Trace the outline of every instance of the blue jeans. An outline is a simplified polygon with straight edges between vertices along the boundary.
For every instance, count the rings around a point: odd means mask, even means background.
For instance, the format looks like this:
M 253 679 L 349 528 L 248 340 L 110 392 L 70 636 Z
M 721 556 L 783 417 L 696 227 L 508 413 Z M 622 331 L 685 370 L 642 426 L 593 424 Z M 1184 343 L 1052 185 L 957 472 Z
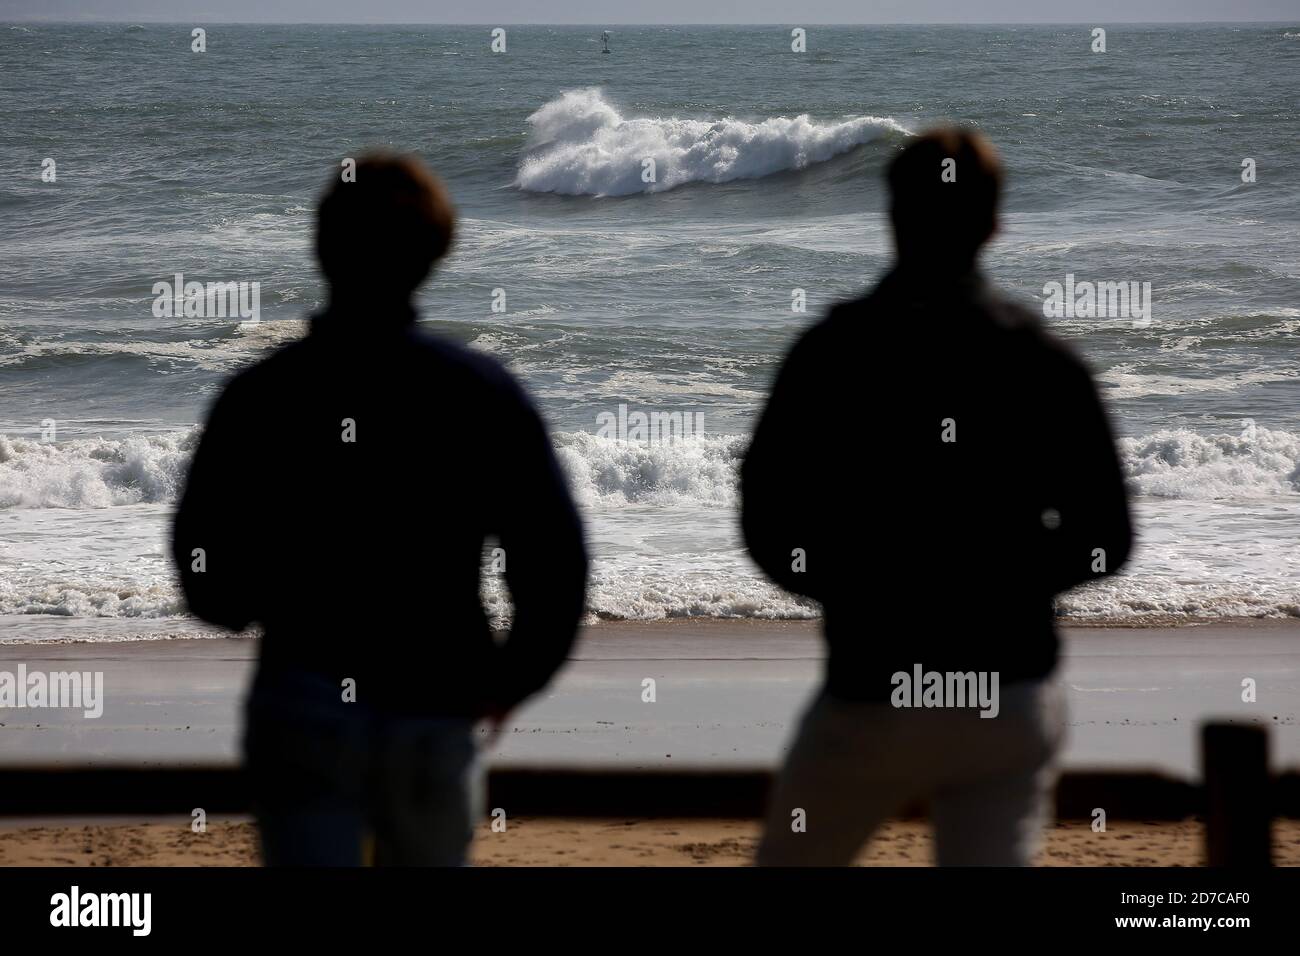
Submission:
M 377 865 L 464 865 L 474 826 L 482 811 L 483 786 L 470 719 L 396 716 L 342 700 L 342 688 L 319 676 L 299 673 L 258 676 L 248 701 L 244 748 L 266 865 L 356 866 L 372 861 Z

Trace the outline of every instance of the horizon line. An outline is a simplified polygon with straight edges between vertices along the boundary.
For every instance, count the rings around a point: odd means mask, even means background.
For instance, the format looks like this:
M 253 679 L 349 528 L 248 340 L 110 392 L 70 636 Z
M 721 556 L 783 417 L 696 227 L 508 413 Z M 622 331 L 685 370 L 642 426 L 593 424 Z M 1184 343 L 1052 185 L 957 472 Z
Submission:
M 727 21 L 693 21 L 652 23 L 611 21 L 495 22 L 376 20 L 229 20 L 192 18 L 185 20 L 138 18 L 103 19 L 95 18 L 57 19 L 36 16 L 14 20 L 0 20 L 0 26 L 38 23 L 53 25 L 190 25 L 200 22 L 239 26 L 347 26 L 546 27 L 752 27 L 812 25 L 834 27 L 891 26 L 1103 26 L 1110 24 L 1137 26 L 1203 25 L 1300 26 L 1300 18 L 1293 20 L 1130 20 L 1116 19 L 1084 21 L 1070 19 L 1018 21 L 1006 20 L 977 20 L 957 21 L 935 20 L 899 21 L 828 21 L 808 20 L 731 22 Z

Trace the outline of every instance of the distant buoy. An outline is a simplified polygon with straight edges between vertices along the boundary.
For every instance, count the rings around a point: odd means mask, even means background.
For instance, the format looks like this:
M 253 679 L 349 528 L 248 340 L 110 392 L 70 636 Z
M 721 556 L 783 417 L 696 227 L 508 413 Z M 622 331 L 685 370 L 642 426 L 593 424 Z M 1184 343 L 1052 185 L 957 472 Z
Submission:
M 604 54 L 610 54 L 611 52 L 608 46 L 610 32 L 605 30 L 602 34 L 603 47 L 602 52 Z

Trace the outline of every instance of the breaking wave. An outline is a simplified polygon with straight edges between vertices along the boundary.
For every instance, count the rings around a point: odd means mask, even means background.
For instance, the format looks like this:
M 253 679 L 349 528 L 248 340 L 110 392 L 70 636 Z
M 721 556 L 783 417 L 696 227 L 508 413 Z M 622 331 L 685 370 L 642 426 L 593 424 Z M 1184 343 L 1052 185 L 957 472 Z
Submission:
M 102 508 L 130 504 L 171 502 L 179 491 L 201 429 L 197 426 L 186 430 L 115 438 L 89 438 L 53 443 L 0 435 L 0 508 Z M 582 506 L 607 508 L 628 505 L 697 505 L 726 508 L 738 505 L 738 471 L 749 437 L 741 435 L 700 435 L 658 443 L 625 442 L 585 432 L 554 433 L 553 446 L 576 499 Z M 1165 430 L 1117 442 L 1125 472 L 1134 493 L 1157 498 L 1208 499 L 1247 499 L 1300 494 L 1300 434 L 1259 426 L 1241 435 L 1202 435 L 1186 429 Z M 908 463 L 897 461 L 885 467 L 906 468 Z
M 690 182 L 718 183 L 755 178 L 820 163 L 885 135 L 906 135 L 909 131 L 890 117 L 861 116 L 835 123 L 816 123 L 805 114 L 793 117 L 773 117 L 754 124 L 736 119 L 626 118 L 595 87 L 565 92 L 529 116 L 530 133 L 528 148 L 518 170 L 515 186 L 528 191 L 575 195 L 614 196 L 665 191 Z M 643 162 L 654 159 L 654 182 L 643 181 Z

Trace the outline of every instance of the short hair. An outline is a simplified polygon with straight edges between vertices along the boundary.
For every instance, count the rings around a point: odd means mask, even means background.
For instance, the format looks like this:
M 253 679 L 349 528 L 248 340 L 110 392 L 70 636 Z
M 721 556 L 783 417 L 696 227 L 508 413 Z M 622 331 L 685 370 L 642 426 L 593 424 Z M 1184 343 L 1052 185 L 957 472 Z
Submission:
M 993 232 L 1003 177 L 1002 164 L 992 144 L 979 132 L 958 127 L 947 127 L 926 131 L 910 143 L 889 165 L 887 176 L 891 194 L 890 213 L 900 251 L 924 250 L 942 254 L 973 254 Z
M 448 250 L 454 233 L 455 211 L 441 182 L 420 160 L 411 156 L 373 153 L 358 159 L 351 182 L 337 175 L 319 200 L 317 212 L 316 249 L 321 268 L 333 289 L 355 289 L 372 284 L 408 294 L 426 278 L 433 265 Z

